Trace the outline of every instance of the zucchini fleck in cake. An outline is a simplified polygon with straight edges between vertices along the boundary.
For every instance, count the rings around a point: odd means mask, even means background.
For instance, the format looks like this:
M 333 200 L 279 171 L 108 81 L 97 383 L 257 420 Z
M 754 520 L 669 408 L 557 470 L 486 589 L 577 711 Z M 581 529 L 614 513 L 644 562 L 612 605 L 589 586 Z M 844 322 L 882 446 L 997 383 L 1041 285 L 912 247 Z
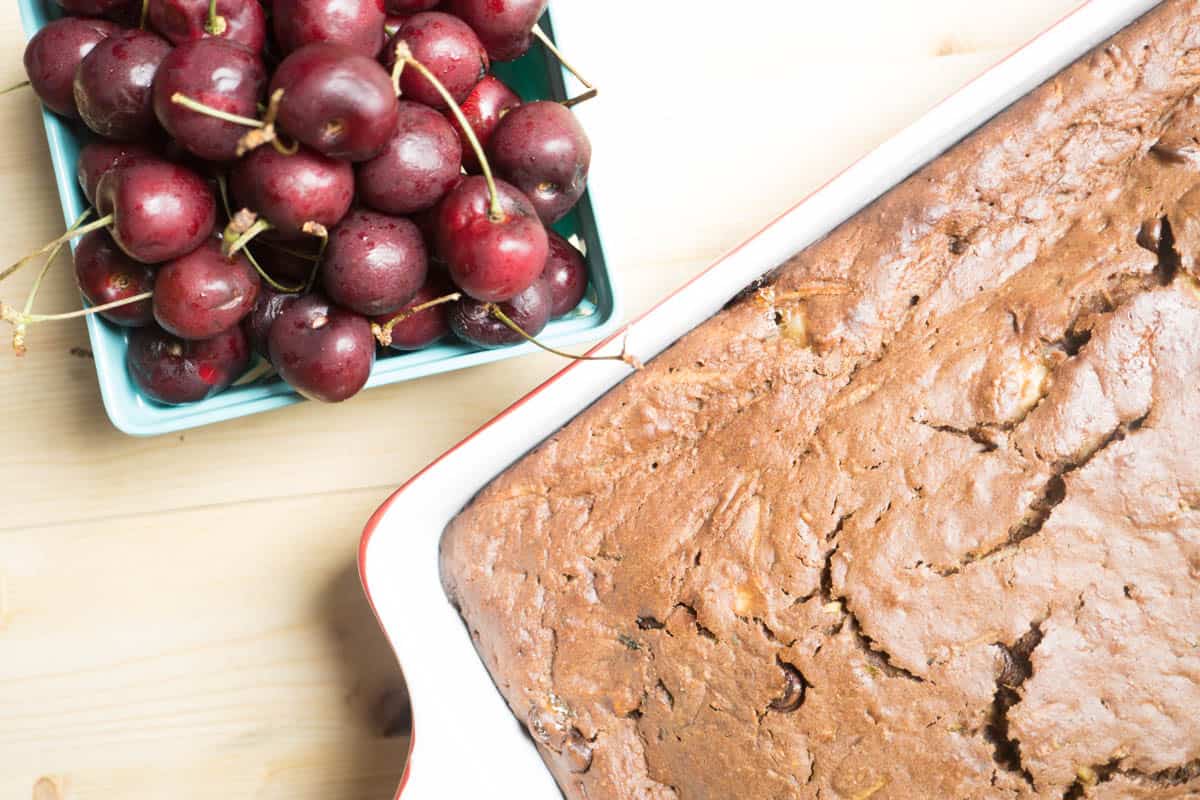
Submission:
M 1168 0 L 776 271 L 767 282 L 685 337 L 489 485 L 447 529 L 441 549 L 444 581 L 494 679 L 571 800 L 734 798 L 1200 798 L 1200 175 L 1200 0 Z

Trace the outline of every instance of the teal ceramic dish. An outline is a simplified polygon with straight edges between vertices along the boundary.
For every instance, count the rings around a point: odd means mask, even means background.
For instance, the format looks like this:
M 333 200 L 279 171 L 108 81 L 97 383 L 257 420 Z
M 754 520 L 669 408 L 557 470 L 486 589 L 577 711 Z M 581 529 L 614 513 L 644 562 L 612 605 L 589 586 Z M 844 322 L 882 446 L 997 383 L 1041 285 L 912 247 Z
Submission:
M 141 395 L 131 381 L 125 368 L 126 332 L 93 315 L 86 319 L 104 406 L 115 427 L 130 435 L 150 436 L 197 427 L 285 406 L 303 400 L 277 377 L 230 388 L 209 400 L 182 406 L 163 406 Z M 589 191 L 574 211 L 554 227 L 566 237 L 577 236 L 585 245 L 591 284 L 586 298 L 574 313 L 550 324 L 539 338 L 554 347 L 598 339 L 614 331 L 620 319 L 616 288 L 605 263 L 592 195 Z M 534 351 L 535 345 L 526 344 L 495 350 L 481 350 L 451 340 L 414 353 L 380 352 L 366 388 L 400 382 L 513 357 Z M 75 179 L 78 152 L 88 133 L 82 126 L 43 109 L 43 121 L 64 216 L 67 225 L 84 211 L 87 203 Z M 564 73 L 552 55 L 536 42 L 530 52 L 513 64 L 497 64 L 494 72 L 524 98 L 565 99 Z M 61 14 L 51 0 L 18 0 L 25 33 L 29 36 Z M 540 24 L 553 37 L 552 21 L 549 12 Z M 332 409 L 328 413 L 353 413 Z

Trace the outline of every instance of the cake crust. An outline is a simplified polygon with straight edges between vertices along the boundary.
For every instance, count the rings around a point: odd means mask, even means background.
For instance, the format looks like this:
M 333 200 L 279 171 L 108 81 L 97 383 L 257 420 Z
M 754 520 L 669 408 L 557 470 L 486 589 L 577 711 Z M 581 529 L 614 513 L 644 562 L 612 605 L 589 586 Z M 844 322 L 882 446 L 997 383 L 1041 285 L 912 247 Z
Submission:
M 490 484 L 449 526 L 442 541 L 442 576 L 501 692 L 530 731 L 567 798 L 1179 798 L 1200 797 L 1200 178 L 1200 0 L 1168 0 L 777 270 L 767 282 L 679 341 Z M 845 293 L 809 293 L 812 284 L 847 287 Z

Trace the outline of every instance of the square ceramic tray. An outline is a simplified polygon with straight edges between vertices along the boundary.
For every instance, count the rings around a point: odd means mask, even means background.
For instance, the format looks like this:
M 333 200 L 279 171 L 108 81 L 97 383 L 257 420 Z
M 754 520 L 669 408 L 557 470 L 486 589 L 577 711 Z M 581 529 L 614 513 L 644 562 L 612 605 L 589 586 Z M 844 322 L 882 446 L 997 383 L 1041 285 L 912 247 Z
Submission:
M 125 366 L 126 332 L 93 315 L 86 320 L 105 409 L 116 428 L 133 435 L 155 435 L 201 426 L 300 402 L 302 398 L 278 378 L 234 387 L 208 400 L 181 406 L 165 406 L 143 397 L 131 382 Z M 556 346 L 601 339 L 621 322 L 617 291 L 604 259 L 596 212 L 596 192 L 591 189 L 572 213 L 554 227 L 567 238 L 575 234 L 585 244 L 590 283 L 587 297 L 573 314 L 551 323 L 539 339 Z M 480 350 L 457 342 L 444 342 L 414 353 L 381 352 L 367 384 L 367 388 L 405 381 L 521 355 L 535 350 L 531 343 L 494 350 Z M 86 201 L 76 181 L 77 154 L 88 133 L 83 127 L 43 109 L 44 124 L 65 221 L 69 224 L 86 209 Z M 497 64 L 494 71 L 524 98 L 566 98 L 566 76 L 555 58 L 537 43 L 526 56 L 510 64 Z M 27 37 L 60 15 L 52 0 L 18 0 Z M 540 23 L 549 34 L 555 35 L 549 11 Z
M 522 730 L 485 669 L 460 618 L 443 593 L 439 578 L 438 549 L 443 529 L 483 486 L 629 374 L 623 364 L 577 362 L 555 375 L 409 481 L 386 501 L 367 524 L 360 546 L 359 567 L 365 590 L 399 659 L 412 700 L 413 736 L 404 779 L 396 795 L 404 800 L 480 797 L 550 800 L 562 796 L 531 740 Z M 829 231 L 1029 91 L 1155 5 L 1156 0 L 1092 0 L 946 100 L 707 269 L 702 274 L 592 351 L 617 354 L 627 336 L 630 351 L 647 361 L 718 310 L 747 285 Z M 587 14 L 602 13 L 589 4 L 571 4 L 570 35 L 584 35 Z M 566 48 L 572 45 L 562 18 L 559 31 Z

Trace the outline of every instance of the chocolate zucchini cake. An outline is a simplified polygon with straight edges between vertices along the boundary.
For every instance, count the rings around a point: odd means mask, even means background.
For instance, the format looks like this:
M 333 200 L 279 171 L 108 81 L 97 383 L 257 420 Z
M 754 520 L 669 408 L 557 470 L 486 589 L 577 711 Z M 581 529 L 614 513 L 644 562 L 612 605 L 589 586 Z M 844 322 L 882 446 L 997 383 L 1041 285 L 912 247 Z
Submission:
M 1168 0 L 818 242 L 619 386 L 486 488 L 447 530 L 442 543 L 443 578 L 500 690 L 530 732 L 567 798 L 1200 798 L 1200 110 L 1200 0 Z

